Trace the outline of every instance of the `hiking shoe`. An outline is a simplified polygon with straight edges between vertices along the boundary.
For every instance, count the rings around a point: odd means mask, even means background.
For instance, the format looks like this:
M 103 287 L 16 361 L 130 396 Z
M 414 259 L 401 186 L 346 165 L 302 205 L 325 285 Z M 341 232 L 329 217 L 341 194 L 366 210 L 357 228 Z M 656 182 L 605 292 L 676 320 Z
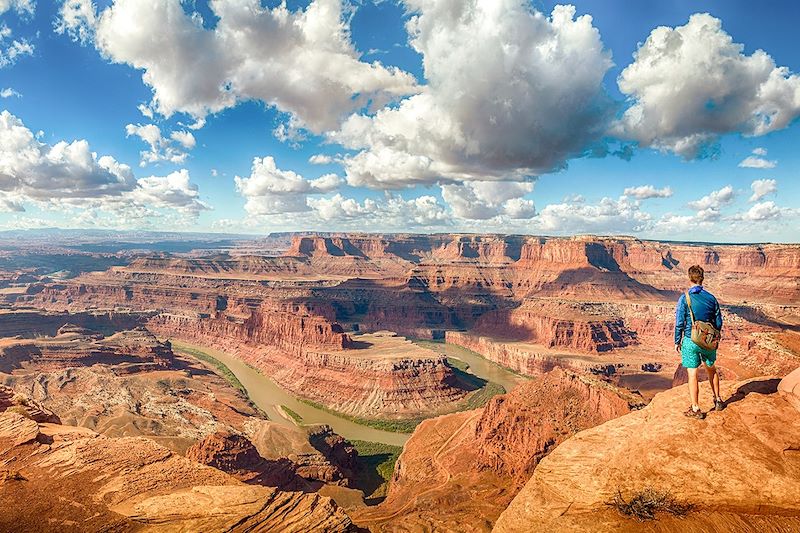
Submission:
M 722 399 L 718 398 L 714 400 L 714 408 L 716 411 L 720 411 L 724 410 L 726 406 Z
M 706 415 L 700 410 L 694 411 L 691 406 L 684 414 L 685 416 L 702 420 L 704 419 Z

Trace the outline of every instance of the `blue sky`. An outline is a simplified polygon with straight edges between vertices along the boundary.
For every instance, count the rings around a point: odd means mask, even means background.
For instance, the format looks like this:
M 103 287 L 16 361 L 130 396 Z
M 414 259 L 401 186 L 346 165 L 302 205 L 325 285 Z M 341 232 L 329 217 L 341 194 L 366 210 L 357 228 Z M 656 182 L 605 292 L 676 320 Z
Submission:
M 800 60 L 793 26 L 800 12 L 796 2 L 673 2 L 573 1 L 574 12 L 553 2 L 420 0 L 344 2 L 333 0 L 279 2 L 247 0 L 166 0 L 66 1 L 0 0 L 0 184 L 0 230 L 42 226 L 131 228 L 262 233 L 287 230 L 458 231 L 547 234 L 603 233 L 667 239 L 796 242 L 800 205 L 800 124 Z

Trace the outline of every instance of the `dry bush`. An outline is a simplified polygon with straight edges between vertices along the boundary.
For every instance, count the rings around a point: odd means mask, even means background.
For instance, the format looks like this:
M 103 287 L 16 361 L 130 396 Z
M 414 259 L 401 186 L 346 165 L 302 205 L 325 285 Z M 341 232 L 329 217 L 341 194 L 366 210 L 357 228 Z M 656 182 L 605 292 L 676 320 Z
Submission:
M 625 499 L 619 489 L 611 502 L 607 502 L 608 506 L 616 508 L 621 514 L 634 518 L 639 521 L 654 520 L 659 512 L 667 513 L 681 517 L 689 513 L 694 508 L 692 504 L 678 501 L 668 492 L 662 492 L 650 488 L 646 488 L 633 494 L 629 499 Z
M 23 476 L 17 471 L 11 470 L 0 470 L 0 484 L 1 484 L 7 481 L 25 481 L 28 479 Z
M 30 399 L 24 396 L 19 394 L 15 394 L 13 397 L 12 402 L 13 404 L 21 406 L 26 406 L 26 407 L 30 405 Z
M 14 405 L 7 408 L 5 412 L 11 412 L 16 413 L 26 418 L 33 420 L 33 418 L 26 407 L 23 405 Z

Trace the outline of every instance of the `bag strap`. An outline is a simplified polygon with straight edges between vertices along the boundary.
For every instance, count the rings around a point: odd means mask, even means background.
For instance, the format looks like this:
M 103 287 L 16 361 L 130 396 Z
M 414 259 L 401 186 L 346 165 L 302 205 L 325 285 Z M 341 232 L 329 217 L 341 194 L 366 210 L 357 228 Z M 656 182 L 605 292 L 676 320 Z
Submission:
M 691 300 L 688 290 L 685 294 L 686 298 L 686 300 L 689 310 L 691 318 L 693 324 L 695 321 L 695 319 L 691 305 Z

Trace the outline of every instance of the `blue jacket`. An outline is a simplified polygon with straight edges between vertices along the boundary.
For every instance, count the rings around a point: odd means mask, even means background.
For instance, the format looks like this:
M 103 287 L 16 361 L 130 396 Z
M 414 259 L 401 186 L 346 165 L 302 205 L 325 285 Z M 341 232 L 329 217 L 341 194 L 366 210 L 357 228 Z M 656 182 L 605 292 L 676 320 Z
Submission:
M 721 331 L 723 322 L 720 307 L 716 298 L 710 293 L 704 290 L 702 286 L 696 285 L 688 290 L 691 298 L 692 308 L 695 319 L 699 321 L 703 321 L 713 323 L 717 329 Z M 680 345 L 683 337 L 691 338 L 691 329 L 692 323 L 691 318 L 686 300 L 686 295 L 682 294 L 679 299 L 676 309 L 676 315 L 674 335 L 675 344 Z

